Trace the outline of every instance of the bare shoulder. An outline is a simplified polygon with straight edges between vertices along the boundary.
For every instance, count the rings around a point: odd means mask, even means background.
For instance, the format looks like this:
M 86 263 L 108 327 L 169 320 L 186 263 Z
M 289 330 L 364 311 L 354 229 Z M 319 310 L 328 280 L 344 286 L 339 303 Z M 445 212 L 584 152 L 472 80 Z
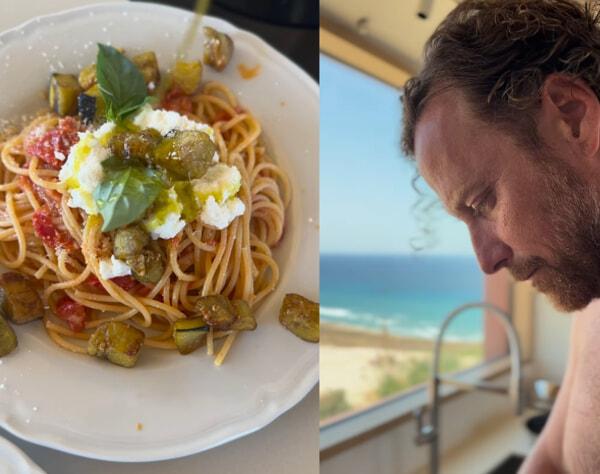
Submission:
M 570 316 L 573 320 L 570 347 L 570 358 L 574 359 L 573 363 L 575 371 L 578 372 L 583 369 L 595 371 L 600 375 L 600 333 L 600 298 L 589 304 L 585 309 Z
M 571 472 L 600 472 L 600 461 L 597 448 L 600 444 L 600 435 L 598 431 L 596 421 L 600 412 L 600 300 L 595 300 L 586 309 L 573 315 L 569 366 L 561 389 L 568 393 L 564 415 L 564 429 L 563 450 L 564 462 Z

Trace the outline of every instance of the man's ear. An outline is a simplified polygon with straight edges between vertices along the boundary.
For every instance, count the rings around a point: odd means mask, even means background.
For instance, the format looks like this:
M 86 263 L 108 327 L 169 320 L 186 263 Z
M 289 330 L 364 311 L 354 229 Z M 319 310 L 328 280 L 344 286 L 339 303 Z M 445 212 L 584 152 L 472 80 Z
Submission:
M 545 79 L 541 92 L 541 111 L 539 123 L 539 127 L 545 127 L 545 130 L 540 130 L 541 133 L 559 133 L 561 137 L 579 148 L 585 156 L 593 156 L 599 151 L 600 143 L 600 104 L 598 98 L 594 92 L 583 80 L 556 73 L 550 75 Z

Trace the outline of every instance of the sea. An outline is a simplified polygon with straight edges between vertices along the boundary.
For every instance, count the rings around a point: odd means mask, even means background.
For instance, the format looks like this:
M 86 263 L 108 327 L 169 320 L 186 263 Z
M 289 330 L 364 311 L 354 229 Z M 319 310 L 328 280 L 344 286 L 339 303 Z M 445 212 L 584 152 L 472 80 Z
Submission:
M 322 254 L 320 262 L 320 285 L 321 321 L 371 331 L 384 331 L 394 335 L 414 338 L 435 339 L 444 316 L 463 303 L 481 301 L 483 297 L 483 276 L 474 257 L 464 256 L 398 255 L 340 255 Z M 458 316 L 451 324 L 444 340 L 477 342 L 483 340 L 483 320 L 479 311 L 470 311 Z

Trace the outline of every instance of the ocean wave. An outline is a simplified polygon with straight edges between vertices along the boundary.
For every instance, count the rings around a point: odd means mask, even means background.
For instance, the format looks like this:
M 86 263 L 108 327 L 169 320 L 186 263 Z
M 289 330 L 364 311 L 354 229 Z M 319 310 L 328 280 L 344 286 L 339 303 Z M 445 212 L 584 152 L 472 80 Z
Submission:
M 404 314 L 383 315 L 364 312 L 356 312 L 347 308 L 322 306 L 320 310 L 321 319 L 330 323 L 347 324 L 360 328 L 385 332 L 398 336 L 411 337 L 423 339 L 432 340 L 436 338 L 439 332 L 440 326 L 435 324 L 424 324 L 421 322 L 414 322 Z M 460 332 L 451 328 L 444 336 L 444 340 L 450 342 L 476 342 L 483 340 L 483 335 L 480 331 L 470 332 Z
M 322 319 L 341 320 L 348 322 L 354 322 L 362 326 L 372 326 L 374 325 L 378 327 L 382 325 L 396 324 L 398 319 L 402 317 L 401 315 L 397 317 L 386 317 L 372 313 L 366 312 L 357 312 L 346 308 L 336 307 L 329 307 L 325 306 L 320 308 L 320 315 Z
M 408 328 L 400 328 L 396 327 L 392 332 L 399 335 L 424 339 L 432 340 L 436 339 L 439 333 L 440 327 L 432 325 L 431 326 L 427 326 Z M 443 340 L 446 342 L 476 342 L 483 341 L 483 335 L 481 332 L 465 333 L 458 333 L 455 331 L 450 331 L 445 333 Z
M 335 318 L 345 318 L 353 315 L 353 312 L 347 309 L 343 308 L 334 307 L 330 307 L 320 306 L 320 312 L 321 316 L 327 316 Z

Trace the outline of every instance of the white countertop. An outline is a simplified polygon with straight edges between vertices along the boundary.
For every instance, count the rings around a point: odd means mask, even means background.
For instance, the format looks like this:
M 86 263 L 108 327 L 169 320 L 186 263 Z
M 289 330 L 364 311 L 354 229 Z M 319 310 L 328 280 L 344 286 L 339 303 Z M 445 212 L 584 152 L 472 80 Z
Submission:
M 97 461 L 70 455 L 22 441 L 0 429 L 0 434 L 16 444 L 34 461 L 49 474 L 93 474 L 97 473 L 152 474 L 215 472 L 229 474 L 277 473 L 296 474 L 319 473 L 319 445 L 318 390 L 315 388 L 296 406 L 268 426 L 257 432 L 225 445 L 199 454 L 174 460 L 151 463 L 132 463 L 128 464 Z M 0 0 L 0 31 L 16 26 L 22 22 L 33 17 L 87 4 L 101 3 L 93 0 Z M 104 0 L 104 2 L 113 2 L 125 0 Z

